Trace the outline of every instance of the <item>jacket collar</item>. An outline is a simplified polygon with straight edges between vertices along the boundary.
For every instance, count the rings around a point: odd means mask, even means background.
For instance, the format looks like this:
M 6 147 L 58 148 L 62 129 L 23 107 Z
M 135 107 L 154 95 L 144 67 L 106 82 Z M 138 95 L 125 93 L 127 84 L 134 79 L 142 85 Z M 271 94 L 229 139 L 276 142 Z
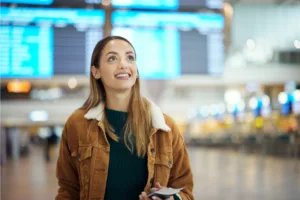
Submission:
M 161 110 L 156 104 L 149 100 L 148 100 L 150 103 L 152 119 L 152 124 L 153 128 L 162 130 L 167 132 L 171 130 L 169 126 L 166 124 L 164 116 Z M 101 121 L 104 113 L 105 106 L 104 102 L 100 102 L 96 107 L 90 109 L 84 116 L 87 119 L 95 119 L 99 121 Z

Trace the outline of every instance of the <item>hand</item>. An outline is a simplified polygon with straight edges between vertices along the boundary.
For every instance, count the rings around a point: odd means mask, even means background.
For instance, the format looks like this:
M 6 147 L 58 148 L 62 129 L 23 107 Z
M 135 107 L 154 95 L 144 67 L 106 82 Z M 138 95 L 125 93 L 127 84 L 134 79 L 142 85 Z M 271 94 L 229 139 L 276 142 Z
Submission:
M 163 199 L 156 197 L 155 196 L 151 198 L 151 199 L 147 197 L 147 193 L 146 192 L 142 192 L 140 196 L 139 194 L 139 199 L 142 200 L 163 200 Z M 149 191 L 152 192 L 153 192 L 166 187 L 161 186 L 160 183 L 157 182 L 155 185 L 155 188 L 153 188 Z M 173 196 L 171 197 L 164 200 L 174 200 Z

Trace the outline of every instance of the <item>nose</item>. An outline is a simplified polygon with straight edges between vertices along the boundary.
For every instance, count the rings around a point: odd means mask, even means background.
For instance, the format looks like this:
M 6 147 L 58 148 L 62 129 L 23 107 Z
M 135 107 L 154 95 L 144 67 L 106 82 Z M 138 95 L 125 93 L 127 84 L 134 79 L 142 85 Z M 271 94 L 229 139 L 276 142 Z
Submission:
M 127 69 L 128 67 L 128 62 L 127 64 L 126 60 L 122 59 L 119 65 L 119 68 L 123 69 Z

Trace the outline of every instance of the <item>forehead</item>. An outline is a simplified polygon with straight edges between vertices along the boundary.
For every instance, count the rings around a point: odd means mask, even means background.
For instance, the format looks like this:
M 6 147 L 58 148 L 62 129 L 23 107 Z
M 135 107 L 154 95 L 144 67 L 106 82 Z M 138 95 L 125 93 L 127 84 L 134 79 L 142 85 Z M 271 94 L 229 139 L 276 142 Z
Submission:
M 120 53 L 125 53 L 129 51 L 135 52 L 134 51 L 134 50 L 130 44 L 125 41 L 116 39 L 114 40 L 112 40 L 108 42 L 105 46 L 103 50 L 103 54 L 105 54 L 111 51 L 112 51 L 122 54 Z

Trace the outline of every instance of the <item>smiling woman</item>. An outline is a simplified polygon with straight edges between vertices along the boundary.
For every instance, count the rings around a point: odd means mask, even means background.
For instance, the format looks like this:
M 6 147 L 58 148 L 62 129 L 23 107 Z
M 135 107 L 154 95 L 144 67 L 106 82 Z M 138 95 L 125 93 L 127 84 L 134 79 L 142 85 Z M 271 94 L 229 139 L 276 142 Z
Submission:
M 135 49 L 129 41 L 124 38 L 116 36 L 110 36 L 98 42 L 92 54 L 90 80 L 90 94 L 83 106 L 72 114 L 67 121 L 64 128 L 60 148 L 60 152 L 57 164 L 57 175 L 59 187 L 56 199 L 90 199 L 113 200 L 120 199 L 129 200 L 136 199 L 149 200 L 146 194 L 165 187 L 176 188 L 185 188 L 167 199 L 192 200 L 193 179 L 190 164 L 183 140 L 173 119 L 161 112 L 160 108 L 149 100 L 141 96 L 140 89 L 140 83 L 137 70 Z
M 119 40 L 112 40 L 107 43 L 101 53 L 100 62 L 99 60 L 97 64 L 97 59 L 95 59 L 95 63 L 93 63 L 92 69 L 92 73 L 95 79 L 101 79 L 101 80 L 105 87 L 107 92 L 115 92 L 118 90 L 126 90 L 129 92 L 135 83 L 137 76 L 137 69 L 135 59 L 136 55 L 132 45 L 126 41 L 118 39 Z M 127 80 L 125 81 L 119 81 L 117 80 Z

